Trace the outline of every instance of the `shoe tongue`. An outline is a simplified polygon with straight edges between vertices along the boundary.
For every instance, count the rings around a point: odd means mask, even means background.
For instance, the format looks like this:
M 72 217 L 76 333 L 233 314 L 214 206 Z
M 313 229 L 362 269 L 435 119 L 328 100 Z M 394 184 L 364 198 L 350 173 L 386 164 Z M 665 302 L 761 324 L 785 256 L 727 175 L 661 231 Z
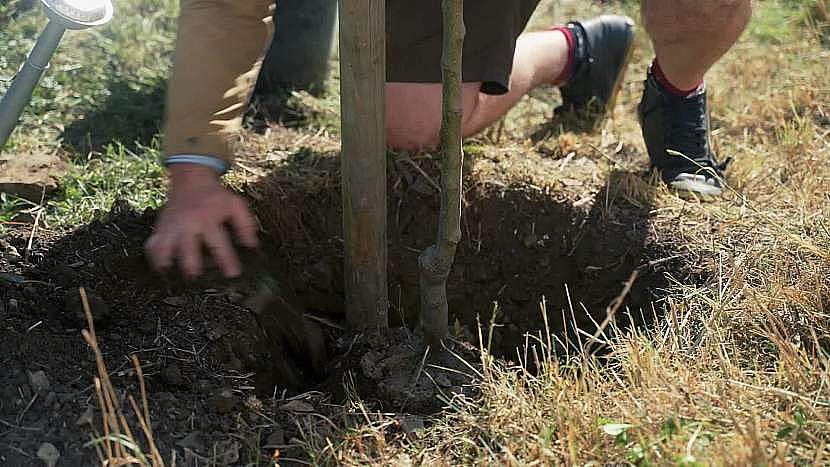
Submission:
M 581 78 L 582 75 L 587 73 L 593 60 L 589 52 L 589 43 L 588 38 L 583 26 L 575 21 L 567 25 L 572 32 L 574 37 L 574 59 L 571 80 Z

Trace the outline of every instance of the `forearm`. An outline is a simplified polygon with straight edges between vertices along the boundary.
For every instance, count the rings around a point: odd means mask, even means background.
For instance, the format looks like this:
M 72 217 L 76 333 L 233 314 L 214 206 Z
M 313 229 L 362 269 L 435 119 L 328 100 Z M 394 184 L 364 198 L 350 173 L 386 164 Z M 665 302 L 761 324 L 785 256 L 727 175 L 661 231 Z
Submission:
M 229 163 L 232 159 L 232 142 L 240 127 L 242 114 L 256 80 L 263 53 L 271 36 L 271 0 L 183 0 L 181 10 L 173 72 L 168 91 L 165 130 L 165 156 L 200 155 L 217 157 Z

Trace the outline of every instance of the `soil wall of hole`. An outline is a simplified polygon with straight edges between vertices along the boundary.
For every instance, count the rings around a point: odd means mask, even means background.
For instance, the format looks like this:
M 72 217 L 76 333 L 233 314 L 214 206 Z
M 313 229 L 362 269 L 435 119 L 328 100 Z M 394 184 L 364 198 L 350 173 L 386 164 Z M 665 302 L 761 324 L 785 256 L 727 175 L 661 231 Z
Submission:
M 576 206 L 572 199 L 518 181 L 507 184 L 466 177 L 462 223 L 463 237 L 448 284 L 450 320 L 475 335 L 478 322 L 486 326 L 497 309 L 493 350 L 500 355 L 515 355 L 515 348 L 524 342 L 523 333 L 539 331 L 543 326 L 540 302 L 544 299 L 552 332 L 564 332 L 574 320 L 579 328 L 593 333 L 592 319 L 600 322 L 605 318 L 607 305 L 621 293 L 623 285 L 637 267 L 642 271 L 623 304 L 639 318 L 644 307 L 646 319 L 652 312 L 651 304 L 666 283 L 665 269 L 680 266 L 669 261 L 656 268 L 642 267 L 652 261 L 672 256 L 671 248 L 651 238 L 648 219 L 650 205 L 635 206 L 621 197 L 623 174 L 612 173 L 592 204 Z M 329 176 L 324 183 L 308 184 L 281 176 L 279 171 L 246 187 L 270 244 L 278 272 L 295 291 L 304 309 L 340 315 L 343 309 L 341 204 L 336 165 L 324 170 Z M 414 173 L 406 163 L 391 161 L 388 212 L 389 280 L 390 317 L 393 325 L 416 323 L 418 308 L 418 280 L 417 257 L 435 239 L 439 204 L 438 193 L 432 181 L 441 179 L 436 167 L 425 165 L 422 173 Z

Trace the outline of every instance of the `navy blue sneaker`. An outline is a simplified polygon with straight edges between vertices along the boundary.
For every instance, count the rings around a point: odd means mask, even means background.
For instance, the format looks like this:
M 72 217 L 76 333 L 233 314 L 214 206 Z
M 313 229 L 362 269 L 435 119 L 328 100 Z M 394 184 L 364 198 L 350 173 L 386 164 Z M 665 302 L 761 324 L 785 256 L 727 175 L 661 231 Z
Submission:
M 705 87 L 687 97 L 675 95 L 664 89 L 650 68 L 645 84 L 645 90 L 638 111 L 641 126 L 652 167 L 660 172 L 662 180 L 673 190 L 682 195 L 694 195 L 703 199 L 722 195 L 723 189 L 723 173 L 730 161 L 718 163 L 710 145 L 710 126 Z
M 594 124 L 599 123 L 612 109 L 622 85 L 623 79 L 634 48 L 635 25 L 633 20 L 627 16 L 604 15 L 585 22 L 570 22 L 567 26 L 573 34 L 575 43 L 573 70 L 567 84 L 560 88 L 563 104 L 557 111 L 575 111 L 591 119 Z

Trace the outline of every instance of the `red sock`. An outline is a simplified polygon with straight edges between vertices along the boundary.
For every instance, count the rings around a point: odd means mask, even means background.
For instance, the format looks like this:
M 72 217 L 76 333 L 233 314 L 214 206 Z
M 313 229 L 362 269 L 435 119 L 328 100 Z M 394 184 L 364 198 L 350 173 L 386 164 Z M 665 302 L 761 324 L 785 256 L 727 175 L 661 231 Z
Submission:
M 703 84 L 702 81 L 693 88 L 689 90 L 684 90 L 680 89 L 671 83 L 668 79 L 660 66 L 659 61 L 655 58 L 652 65 L 652 71 L 657 82 L 668 92 L 679 97 L 688 97 L 698 92 Z
M 573 33 L 570 28 L 566 26 L 554 28 L 550 31 L 560 31 L 564 35 L 568 48 L 568 57 L 565 66 L 560 74 L 553 83 L 556 86 L 560 86 L 566 84 L 571 77 L 573 69 L 575 55 L 576 41 Z

